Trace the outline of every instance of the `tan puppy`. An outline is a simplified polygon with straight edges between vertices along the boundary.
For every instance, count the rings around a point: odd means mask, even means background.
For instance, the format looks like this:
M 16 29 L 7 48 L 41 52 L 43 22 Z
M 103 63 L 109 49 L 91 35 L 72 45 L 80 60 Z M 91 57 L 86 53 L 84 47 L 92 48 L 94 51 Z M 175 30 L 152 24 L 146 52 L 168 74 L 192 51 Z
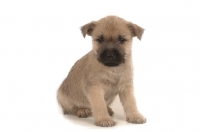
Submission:
M 131 123 L 145 123 L 146 119 L 141 115 L 137 108 L 135 99 L 133 91 L 133 76 L 132 55 L 131 51 L 132 47 L 132 37 L 137 36 L 138 39 L 141 39 L 143 33 L 143 29 L 137 25 L 115 16 L 108 16 L 97 21 L 93 21 L 83 26 L 82 26 L 81 30 L 84 37 L 87 35 L 91 36 L 92 38 L 93 49 L 74 64 L 66 79 L 63 82 L 58 91 L 57 99 L 63 110 L 64 114 L 69 113 L 77 115 L 79 117 L 87 117 L 92 113 L 95 119 L 95 124 L 98 126 L 106 127 L 115 125 L 115 122 L 110 117 L 113 113 L 112 109 L 108 107 L 113 101 L 116 95 L 119 94 L 120 99 L 124 108 L 126 115 L 127 121 Z

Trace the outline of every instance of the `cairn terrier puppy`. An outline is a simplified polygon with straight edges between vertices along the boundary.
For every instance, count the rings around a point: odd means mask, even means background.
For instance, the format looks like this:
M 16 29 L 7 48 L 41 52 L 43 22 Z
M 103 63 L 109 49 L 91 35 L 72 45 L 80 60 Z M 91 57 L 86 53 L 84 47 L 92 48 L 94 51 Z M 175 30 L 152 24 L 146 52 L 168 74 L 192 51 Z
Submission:
M 113 101 L 115 97 L 119 94 L 119 97 L 125 112 L 127 121 L 131 123 L 135 123 L 139 124 L 147 122 L 144 116 L 139 112 L 136 105 L 136 101 L 134 96 L 133 75 L 132 52 L 132 38 L 136 37 L 140 40 L 142 36 L 144 29 L 141 27 L 116 16 L 108 16 L 97 21 L 93 21 L 81 27 L 81 30 L 84 38 L 87 34 L 92 37 L 92 43 L 93 47 L 91 51 L 77 61 L 71 69 L 67 77 L 63 82 L 58 90 L 57 94 L 57 98 L 59 103 L 62 108 L 64 114 L 73 114 L 79 117 L 83 118 L 87 117 L 92 114 L 95 119 L 95 124 L 98 126 L 107 127 L 114 126 L 115 122 L 109 117 L 114 114 L 112 110 L 109 106 Z

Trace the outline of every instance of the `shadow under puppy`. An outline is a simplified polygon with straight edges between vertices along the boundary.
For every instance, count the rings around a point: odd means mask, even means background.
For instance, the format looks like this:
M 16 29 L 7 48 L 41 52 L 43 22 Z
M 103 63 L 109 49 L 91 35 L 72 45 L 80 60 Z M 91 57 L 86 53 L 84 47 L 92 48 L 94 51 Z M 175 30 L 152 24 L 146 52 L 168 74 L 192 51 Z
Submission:
M 113 113 L 112 109 L 108 107 L 113 101 L 118 93 L 126 114 L 127 121 L 131 123 L 145 123 L 146 119 L 140 113 L 137 108 L 133 88 L 133 79 L 132 50 L 132 38 L 136 36 L 139 39 L 141 39 L 144 30 L 139 26 L 116 16 L 108 16 L 97 21 L 93 21 L 81 27 L 81 32 L 85 38 L 86 34 L 92 37 L 92 42 L 93 46 L 92 50 L 75 63 L 71 69 L 67 77 L 63 82 L 58 90 L 57 94 L 57 98 L 59 103 L 62 108 L 64 114 L 74 114 L 80 117 L 85 118 L 91 114 L 95 117 L 95 125 L 105 127 L 114 126 L 115 122 L 110 117 Z

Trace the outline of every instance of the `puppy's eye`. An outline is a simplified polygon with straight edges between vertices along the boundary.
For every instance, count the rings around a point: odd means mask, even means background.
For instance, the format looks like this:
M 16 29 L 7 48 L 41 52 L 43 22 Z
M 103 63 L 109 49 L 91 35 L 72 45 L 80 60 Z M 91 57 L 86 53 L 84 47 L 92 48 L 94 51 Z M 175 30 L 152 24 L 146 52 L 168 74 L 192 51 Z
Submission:
M 100 43 L 103 43 L 104 41 L 103 37 L 101 35 L 101 37 L 96 40 Z
M 122 44 L 127 40 L 121 37 L 119 37 L 119 40 L 121 44 Z

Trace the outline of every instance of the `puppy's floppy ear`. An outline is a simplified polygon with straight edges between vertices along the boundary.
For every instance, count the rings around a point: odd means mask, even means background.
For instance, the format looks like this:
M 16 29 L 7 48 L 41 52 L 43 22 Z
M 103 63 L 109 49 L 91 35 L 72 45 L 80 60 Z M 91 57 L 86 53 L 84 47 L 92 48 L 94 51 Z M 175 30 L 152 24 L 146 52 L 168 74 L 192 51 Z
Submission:
M 138 39 L 141 40 L 144 30 L 143 28 L 137 25 L 130 22 L 129 24 L 128 22 L 128 27 L 131 31 L 133 37 L 137 36 Z
M 81 27 L 81 29 L 83 37 L 87 36 L 86 35 L 86 34 L 90 36 L 91 36 L 96 24 L 96 22 L 94 21 L 91 22 Z

